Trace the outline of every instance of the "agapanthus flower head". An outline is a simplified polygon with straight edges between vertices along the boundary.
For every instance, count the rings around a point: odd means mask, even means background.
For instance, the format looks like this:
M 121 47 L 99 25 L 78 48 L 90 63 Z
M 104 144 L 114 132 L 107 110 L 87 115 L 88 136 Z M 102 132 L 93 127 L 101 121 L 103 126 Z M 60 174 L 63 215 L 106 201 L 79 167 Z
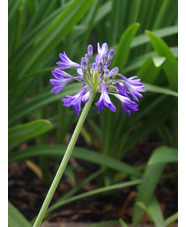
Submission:
M 60 67 L 53 70 L 52 73 L 55 79 L 50 79 L 50 83 L 54 86 L 51 91 L 57 93 L 63 89 L 63 87 L 72 82 L 75 81 L 82 83 L 82 88 L 76 95 L 72 96 L 68 95 L 62 99 L 64 106 L 70 107 L 74 109 L 76 114 L 79 115 L 81 110 L 81 102 L 88 103 L 91 93 L 92 92 L 97 93 L 101 93 L 99 100 L 95 104 L 98 108 L 97 112 L 100 113 L 104 106 L 114 112 L 116 111 L 116 106 L 112 102 L 110 97 L 111 95 L 120 100 L 122 108 L 122 114 L 126 114 L 131 115 L 131 112 L 138 111 L 138 104 L 134 101 L 140 101 L 137 99 L 143 97 L 141 92 L 145 92 L 144 87 L 140 80 L 135 76 L 128 78 L 124 76 L 119 73 L 119 67 L 114 67 L 113 69 L 109 69 L 112 60 L 114 56 L 114 51 L 112 48 L 109 52 L 107 43 L 99 44 L 98 42 L 97 47 L 97 54 L 95 57 L 95 61 L 92 62 L 93 54 L 93 46 L 89 44 L 87 48 L 87 52 L 81 59 L 80 64 L 76 63 L 69 59 L 65 52 L 59 55 L 62 60 L 55 63 Z M 77 72 L 76 76 L 72 76 L 63 70 L 75 67 Z

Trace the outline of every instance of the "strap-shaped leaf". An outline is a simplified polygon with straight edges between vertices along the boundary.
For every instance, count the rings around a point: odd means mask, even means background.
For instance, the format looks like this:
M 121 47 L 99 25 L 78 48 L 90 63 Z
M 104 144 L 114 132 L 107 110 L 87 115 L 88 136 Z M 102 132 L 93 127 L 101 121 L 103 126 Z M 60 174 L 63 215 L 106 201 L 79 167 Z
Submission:
M 151 92 L 164 94 L 173 96 L 178 97 L 178 93 L 177 92 L 170 89 L 154 85 L 145 83 L 143 83 L 144 86 L 146 90 Z
M 146 31 L 146 34 L 149 36 L 151 43 L 156 51 L 158 55 L 166 58 L 163 68 L 167 77 L 169 84 L 172 89 L 177 91 L 178 87 L 178 64 L 177 60 L 165 42 L 161 39 L 155 35 L 151 32 L 150 31 Z
M 166 164 L 170 162 L 176 162 L 178 161 L 177 154 L 177 149 L 163 146 L 156 149 L 155 149 L 149 160 L 144 173 L 142 179 L 137 196 L 135 204 L 134 211 L 133 219 L 132 221 L 134 226 L 137 226 L 142 217 L 144 213 L 144 210 L 139 207 L 138 204 L 140 202 L 144 204 L 147 208 L 150 204 L 152 200 L 154 193 L 156 187 L 158 183 L 165 165 Z
M 130 25 L 123 33 L 121 37 L 117 46 L 117 49 L 114 57 L 113 60 L 112 66 L 117 66 L 120 70 L 120 72 L 122 72 L 128 57 L 129 52 L 131 43 L 139 27 L 139 23 L 135 23 L 135 24 Z
M 16 126 L 9 129 L 9 150 L 10 150 L 22 143 L 26 141 L 42 134 L 49 130 L 51 127 L 52 126 L 50 122 L 46 120 L 38 120 L 34 121 Z
M 24 103 L 20 103 L 20 105 L 16 106 L 16 108 L 9 112 L 9 126 L 17 120 L 26 115 L 32 111 L 43 106 L 61 99 L 67 95 L 73 95 L 81 89 L 82 85 L 81 83 L 73 83 L 71 84 L 70 84 L 64 88 L 63 88 L 62 92 L 61 92 L 56 95 L 52 94 L 49 90 L 49 88 L 47 92 L 44 92 L 36 96 L 28 102 Z
M 103 154 L 90 150 L 82 148 L 75 147 L 73 153 L 72 152 L 72 157 L 83 160 L 90 161 L 88 162 L 99 164 L 118 171 L 125 172 L 126 174 L 133 175 L 137 177 L 141 177 L 141 173 L 135 168 L 125 163 L 115 159 Z M 65 153 L 66 149 L 66 145 L 41 145 L 43 146 L 39 146 L 30 148 L 16 152 L 12 153 L 14 154 L 9 155 L 9 161 L 12 162 L 23 159 L 38 156 L 61 156 Z
M 8 226 L 11 227 L 30 227 L 32 226 L 26 219 L 15 207 L 14 205 L 9 202 L 8 203 Z
M 148 215 L 149 217 L 154 223 L 157 227 L 165 227 L 164 218 L 159 204 L 155 196 L 153 196 L 152 200 L 149 206 L 148 207 L 143 204 L 142 202 L 138 202 L 137 205 L 143 209 Z
M 86 1 L 88 0 L 72 0 L 69 5 L 52 21 L 46 29 L 41 35 L 33 44 L 30 50 L 24 56 L 24 60 L 21 61 L 17 63 L 16 68 L 14 68 L 15 73 L 17 72 L 19 76 L 17 77 L 22 78 L 26 72 L 31 71 L 35 71 L 39 65 L 62 40 L 70 31 L 75 24 L 81 19 L 90 7 L 94 1 L 92 0 Z

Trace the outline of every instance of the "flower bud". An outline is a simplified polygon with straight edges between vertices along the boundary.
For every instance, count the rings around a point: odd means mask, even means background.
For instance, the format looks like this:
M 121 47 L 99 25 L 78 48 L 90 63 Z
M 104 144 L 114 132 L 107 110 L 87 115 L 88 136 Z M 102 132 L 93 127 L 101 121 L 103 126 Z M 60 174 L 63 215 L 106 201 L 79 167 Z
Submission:
M 106 63 L 107 65 L 108 59 L 107 55 L 104 55 L 103 60 L 103 67 Z
M 87 51 L 89 58 L 90 62 L 92 60 L 93 50 L 93 46 L 92 45 L 88 45 L 87 50 Z
M 90 61 L 89 56 L 88 54 L 85 54 L 85 61 L 88 63 Z
M 105 81 L 109 78 L 110 74 L 110 72 L 105 65 L 104 70 L 104 75 L 103 76 Z
M 114 51 L 115 50 L 111 49 L 108 54 L 108 63 L 110 63 L 114 55 Z
M 113 78 L 114 80 L 117 75 L 118 75 L 119 69 L 120 68 L 117 67 L 113 68 L 110 72 L 110 76 L 114 77 Z
M 81 60 L 81 64 L 83 72 L 83 74 L 87 74 L 88 64 L 85 59 L 84 56 Z

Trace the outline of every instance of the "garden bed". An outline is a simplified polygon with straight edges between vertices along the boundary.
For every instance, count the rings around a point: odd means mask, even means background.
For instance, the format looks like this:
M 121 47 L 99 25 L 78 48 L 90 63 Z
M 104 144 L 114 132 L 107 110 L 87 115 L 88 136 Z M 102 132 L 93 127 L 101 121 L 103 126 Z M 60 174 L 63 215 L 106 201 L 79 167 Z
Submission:
M 88 226 L 88 223 L 97 222 L 97 223 L 110 220 L 118 220 L 120 217 L 128 223 L 131 223 L 134 202 L 136 194 L 136 188 L 132 186 L 113 191 L 111 194 L 107 194 L 88 197 L 68 204 L 56 210 L 46 218 L 44 226 L 48 227 L 61 226 L 68 227 L 73 226 L 72 222 L 77 224 L 80 223 L 84 223 L 84 225 L 80 224 L 79 226 Z M 28 220 L 32 220 L 37 214 L 48 190 L 48 186 L 44 185 L 42 181 L 38 177 L 28 166 L 25 161 L 19 161 L 9 165 L 9 199 L 21 212 Z M 156 195 L 160 203 L 165 218 L 167 218 L 178 211 L 177 204 L 177 179 L 174 177 L 169 177 L 161 180 L 158 185 L 158 190 L 156 190 Z M 65 193 L 76 185 L 76 183 L 81 182 L 86 177 L 100 168 L 98 165 L 83 161 L 76 160 L 71 157 L 70 164 L 76 166 L 75 175 L 76 181 L 74 182 L 70 181 L 67 177 L 63 176 L 63 181 L 60 183 L 59 187 L 54 196 L 52 203 L 56 201 Z M 149 158 L 153 149 L 157 146 L 161 145 L 156 136 L 152 134 L 149 138 L 144 140 L 139 143 L 129 152 L 124 161 L 130 164 L 135 165 L 146 162 Z M 79 193 L 90 191 L 97 188 L 97 181 L 95 180 L 83 187 Z M 172 171 L 172 166 L 167 164 L 165 172 L 167 174 Z M 142 224 L 149 222 L 147 215 L 143 216 Z M 31 161 L 37 165 L 38 165 L 38 159 L 32 157 Z M 50 164 L 52 169 L 54 165 L 54 160 L 51 159 Z M 48 223 L 54 223 L 54 224 L 48 225 Z M 64 223 L 62 224 L 55 224 L 56 223 Z

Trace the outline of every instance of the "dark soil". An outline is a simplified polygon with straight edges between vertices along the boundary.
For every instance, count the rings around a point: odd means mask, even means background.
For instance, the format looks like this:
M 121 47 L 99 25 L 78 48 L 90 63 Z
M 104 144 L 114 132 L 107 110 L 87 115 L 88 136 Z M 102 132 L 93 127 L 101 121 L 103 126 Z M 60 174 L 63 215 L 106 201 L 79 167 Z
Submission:
M 118 190 L 116 190 L 109 194 L 90 197 L 76 201 L 62 207 L 51 214 L 47 218 L 47 222 L 56 222 L 60 221 L 69 222 L 98 222 L 122 218 L 130 224 L 132 215 L 134 202 L 137 190 L 136 187 L 128 187 Z M 11 203 L 15 205 L 28 220 L 32 220 L 37 215 L 48 190 L 49 186 L 46 186 L 28 166 L 25 161 L 19 161 L 9 165 L 9 199 Z M 177 180 L 177 175 L 175 175 L 161 179 L 156 190 L 156 195 L 160 203 L 165 218 L 166 218 L 178 211 Z M 97 165 L 71 158 L 69 165 L 73 166 L 75 169 L 75 183 L 65 176 L 64 176 L 52 201 L 53 204 L 56 201 L 70 189 L 101 167 Z M 124 159 L 127 163 L 135 166 L 146 162 L 155 148 L 161 144 L 158 140 L 156 134 L 151 134 L 151 137 L 145 139 L 139 143 L 128 153 Z M 100 180 L 94 180 L 83 187 L 78 193 L 89 191 L 97 188 L 100 183 Z M 163 174 L 168 174 L 177 170 L 177 167 L 173 165 L 167 165 Z M 49 164 L 53 175 L 55 172 L 56 164 L 56 160 L 50 160 Z M 37 158 L 29 159 L 39 167 L 39 161 Z M 143 222 L 148 222 L 148 217 L 144 215 Z

